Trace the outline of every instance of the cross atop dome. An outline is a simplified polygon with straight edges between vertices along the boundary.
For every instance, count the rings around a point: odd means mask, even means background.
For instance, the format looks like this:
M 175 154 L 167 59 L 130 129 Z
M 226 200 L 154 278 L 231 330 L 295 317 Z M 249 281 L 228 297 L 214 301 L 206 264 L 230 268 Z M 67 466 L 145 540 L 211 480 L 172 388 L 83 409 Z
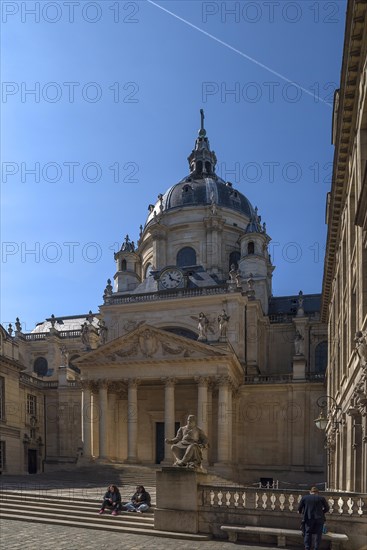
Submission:
M 210 150 L 210 146 L 208 138 L 206 136 L 206 131 L 204 127 L 204 110 L 200 108 L 201 124 L 198 136 L 195 142 L 195 147 L 188 158 L 190 168 L 190 172 L 194 177 L 199 179 L 204 177 L 213 176 L 215 173 L 215 168 L 217 160 L 215 152 Z
M 199 136 L 205 137 L 206 135 L 206 131 L 204 127 L 204 121 L 205 117 L 204 110 L 202 109 L 200 109 L 201 121 L 201 125 L 200 129 L 198 133 Z

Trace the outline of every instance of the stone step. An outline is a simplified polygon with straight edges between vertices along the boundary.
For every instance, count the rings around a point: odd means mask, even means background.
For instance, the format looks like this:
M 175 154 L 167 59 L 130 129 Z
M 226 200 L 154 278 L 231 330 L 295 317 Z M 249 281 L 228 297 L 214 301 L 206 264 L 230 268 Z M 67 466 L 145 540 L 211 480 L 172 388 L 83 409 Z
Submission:
M 199 541 L 208 540 L 212 537 L 208 535 L 193 534 L 174 532 L 156 530 L 153 528 L 139 526 L 135 525 L 132 527 L 126 526 L 122 523 L 115 522 L 110 524 L 106 522 L 100 521 L 89 522 L 81 518 L 67 519 L 56 517 L 50 518 L 42 516 L 23 514 L 19 513 L 15 514 L 2 511 L 1 514 L 2 519 L 14 520 L 36 523 L 34 522 L 56 525 L 62 525 L 70 527 L 75 527 L 102 530 L 112 532 L 129 533 L 178 539 L 183 540 L 190 540 Z M 105 519 L 103 515 L 100 519 Z M 113 518 L 118 520 L 119 517 Z
M 131 527 L 154 527 L 154 514 L 147 515 L 135 513 L 122 512 L 117 516 L 111 516 L 110 511 L 100 516 L 95 508 L 93 511 L 78 509 L 73 510 L 66 508 L 62 508 L 54 506 L 44 506 L 29 504 L 16 505 L 0 504 L 0 512 L 2 517 L 3 513 L 12 514 L 18 517 L 24 515 L 31 515 L 39 517 L 66 519 L 72 518 L 76 521 L 81 520 L 94 523 L 103 521 L 104 523 L 111 524 L 118 522 Z
M 11 505 L 24 505 L 43 506 L 46 508 L 54 508 L 65 507 L 67 503 L 67 509 L 86 511 L 98 511 L 100 508 L 102 500 L 90 499 L 77 499 L 71 500 L 65 497 L 57 497 L 57 499 L 51 495 L 42 495 L 36 496 L 29 493 L 26 494 L 22 493 L 21 494 L 10 491 L 0 491 L 0 505 L 10 506 Z M 149 511 L 144 513 L 144 517 L 153 517 L 155 507 L 153 504 Z
M 187 540 L 208 540 L 212 537 L 205 535 L 201 535 L 154 530 L 154 512 L 148 512 L 141 514 L 132 512 L 122 511 L 116 516 L 112 516 L 109 511 L 102 515 L 97 514 L 102 501 L 94 499 L 75 501 L 71 501 L 64 497 L 56 500 L 51 495 L 41 496 L 18 494 L 13 491 L 0 491 L 0 515 L 2 519 L 7 519 L 42 523 L 94 529 L 109 531 L 150 535 Z

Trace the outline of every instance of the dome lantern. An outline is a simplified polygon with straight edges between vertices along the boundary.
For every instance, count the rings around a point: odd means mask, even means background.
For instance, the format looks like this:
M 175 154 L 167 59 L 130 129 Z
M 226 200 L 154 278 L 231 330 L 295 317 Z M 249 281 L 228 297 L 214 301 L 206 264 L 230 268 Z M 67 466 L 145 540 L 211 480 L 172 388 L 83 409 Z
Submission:
M 195 147 L 188 158 L 190 170 L 190 175 L 192 175 L 196 178 L 201 178 L 213 175 L 215 172 L 215 168 L 217 161 L 217 159 L 214 151 L 211 151 L 209 141 L 206 135 L 206 131 L 204 127 L 204 110 L 200 108 L 201 122 L 201 126 L 198 132 L 198 136 L 195 142 Z

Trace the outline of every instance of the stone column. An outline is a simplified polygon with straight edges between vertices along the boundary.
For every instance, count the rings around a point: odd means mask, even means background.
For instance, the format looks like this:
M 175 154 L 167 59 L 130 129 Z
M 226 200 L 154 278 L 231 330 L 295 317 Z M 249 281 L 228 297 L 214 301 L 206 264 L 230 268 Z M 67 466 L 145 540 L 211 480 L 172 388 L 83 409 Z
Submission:
M 117 425 L 118 427 L 117 421 L 118 417 L 116 408 L 117 406 L 117 398 L 116 389 L 113 387 L 113 391 L 108 394 L 108 413 L 109 417 L 108 424 L 108 434 L 112 434 L 112 437 L 109 436 L 108 441 L 108 454 L 111 459 L 116 460 L 117 458 L 118 440 Z
M 92 455 L 92 445 L 91 422 L 92 417 L 91 394 L 91 383 L 82 380 L 83 398 L 83 409 L 82 413 L 83 431 L 83 457 L 89 459 Z
M 258 327 L 258 313 L 255 302 L 251 302 L 247 305 L 246 314 L 246 331 L 247 335 L 246 344 L 247 373 L 250 374 L 253 372 L 258 372 L 257 366 L 258 364 L 258 344 L 259 340 Z
M 100 407 L 99 416 L 99 458 L 106 459 L 108 454 L 108 448 L 107 450 L 108 440 L 108 395 L 107 397 L 108 384 L 106 380 L 99 380 L 99 409 Z
M 219 379 L 218 400 L 218 443 L 217 462 L 225 464 L 229 462 L 231 454 L 230 450 L 232 442 L 231 423 L 230 421 L 231 417 L 230 404 L 230 390 L 229 379 L 226 377 Z
M 136 379 L 128 379 L 128 412 L 127 410 L 128 417 L 128 454 L 126 462 L 130 463 L 134 463 L 138 462 L 137 453 L 137 446 L 138 424 L 138 405 L 137 390 L 139 381 Z
M 108 432 L 109 436 L 108 445 L 108 456 L 113 459 L 116 460 L 121 457 L 122 436 L 121 431 L 121 425 L 124 424 L 123 420 L 119 414 L 119 400 L 126 396 L 126 389 L 125 384 L 121 381 L 110 381 L 108 389 L 109 390 L 108 397 Z
M 165 438 L 172 439 L 175 435 L 175 384 L 176 380 L 173 378 L 164 378 L 165 386 L 165 400 L 164 423 Z M 172 454 L 169 444 L 165 444 L 165 450 L 164 463 L 172 463 Z
M 224 223 L 224 221 L 218 213 L 204 219 L 204 224 L 206 231 L 206 262 L 209 272 L 218 272 L 217 263 L 217 258 L 220 258 L 222 254 L 222 234 Z
M 209 379 L 206 377 L 199 377 L 195 379 L 198 383 L 198 399 L 197 422 L 198 426 L 203 429 L 203 430 L 207 435 L 208 427 L 208 387 Z
M 232 394 L 233 387 L 231 383 L 229 383 L 228 392 L 228 411 L 227 416 L 228 416 L 227 420 L 228 432 L 228 461 L 232 463 L 232 458 L 233 436 L 232 438 L 233 430 L 233 392 Z
M 208 385 L 207 396 L 208 406 L 207 404 L 208 418 L 207 427 L 208 431 L 207 433 L 210 445 L 207 451 L 207 456 L 208 462 L 212 462 L 213 436 L 213 395 L 214 381 L 210 377 Z
M 208 437 L 208 388 L 209 378 L 205 377 L 197 377 L 198 387 L 198 401 L 197 420 L 197 424 L 204 432 Z M 208 464 L 208 454 L 207 449 L 203 451 L 203 460 L 204 464 Z

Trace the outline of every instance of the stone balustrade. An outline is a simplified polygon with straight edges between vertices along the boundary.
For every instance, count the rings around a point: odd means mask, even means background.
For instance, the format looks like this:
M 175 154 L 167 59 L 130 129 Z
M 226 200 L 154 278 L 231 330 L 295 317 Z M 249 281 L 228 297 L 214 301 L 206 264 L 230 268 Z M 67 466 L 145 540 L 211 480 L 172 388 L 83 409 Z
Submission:
M 215 286 L 217 287 L 207 288 L 179 289 L 172 292 L 156 293 L 158 292 L 123 296 L 117 296 L 111 295 L 106 298 L 106 303 L 113 304 L 132 303 L 164 300 L 188 298 L 199 296 L 223 294 L 229 293 L 227 286 Z
M 53 388 L 57 388 L 59 384 L 58 380 L 52 380 L 54 381 L 46 380 L 42 380 L 38 378 L 29 375 L 25 373 L 20 373 L 20 382 L 29 386 L 36 387 L 42 389 Z M 79 380 L 67 380 L 68 387 L 80 389 L 81 387 Z
M 36 333 L 22 334 L 21 337 L 23 338 L 27 341 L 31 341 L 46 340 L 49 335 L 50 337 L 50 332 L 38 332 L 40 333 Z M 56 336 L 63 339 L 68 338 L 79 338 L 81 334 L 81 330 L 77 329 L 79 330 L 62 331 L 56 332 Z
M 47 332 L 38 332 L 40 333 L 35 333 L 23 334 L 22 336 L 25 340 L 30 341 L 45 340 L 48 334 Z
M 293 380 L 293 373 L 289 374 L 277 375 L 259 375 L 245 376 L 245 384 L 273 384 L 278 383 L 282 384 L 287 383 L 291 383 Z
M 299 502 L 306 491 L 274 489 L 259 489 L 238 487 L 212 486 L 198 486 L 201 493 L 201 501 L 204 507 L 208 507 L 212 509 L 240 510 L 271 511 L 278 513 L 287 512 L 297 512 Z M 367 494 L 343 493 L 332 491 L 322 492 L 329 504 L 330 508 L 329 515 L 349 517 L 367 517 Z

